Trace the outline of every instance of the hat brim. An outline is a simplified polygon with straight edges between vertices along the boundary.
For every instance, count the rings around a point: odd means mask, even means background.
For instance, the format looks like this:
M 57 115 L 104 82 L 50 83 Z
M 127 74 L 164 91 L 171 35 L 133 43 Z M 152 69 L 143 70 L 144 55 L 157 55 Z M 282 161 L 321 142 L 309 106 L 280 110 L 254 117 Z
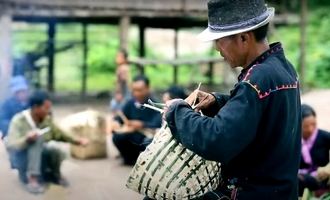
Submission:
M 271 7 L 269 8 L 267 8 L 268 16 L 266 19 L 259 23 L 253 26 L 245 28 L 228 31 L 216 31 L 212 30 L 209 28 L 207 28 L 197 36 L 198 39 L 205 42 L 216 40 L 221 38 L 249 31 L 254 30 L 262 26 L 267 24 L 273 18 L 275 13 L 275 9 Z

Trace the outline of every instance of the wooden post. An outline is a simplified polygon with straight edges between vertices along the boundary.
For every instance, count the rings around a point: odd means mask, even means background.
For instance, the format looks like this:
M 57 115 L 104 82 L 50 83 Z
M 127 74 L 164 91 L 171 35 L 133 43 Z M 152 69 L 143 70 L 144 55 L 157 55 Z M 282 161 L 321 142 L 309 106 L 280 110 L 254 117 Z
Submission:
M 174 35 L 174 58 L 177 59 L 178 57 L 178 30 L 176 27 Z M 177 65 L 173 65 L 174 75 L 173 73 L 174 79 L 174 85 L 178 84 L 178 67 Z
M 54 66 L 55 48 L 55 41 L 56 23 L 53 21 L 52 21 L 48 23 L 48 46 L 47 50 L 48 58 L 48 71 L 47 75 L 48 83 L 47 88 L 49 92 L 54 92 Z
M 146 57 L 145 56 L 145 26 L 141 24 L 139 26 L 139 56 L 142 58 Z M 144 71 L 144 66 L 139 65 L 138 67 L 139 69 L 141 74 L 144 74 L 145 70 Z
M 82 74 L 82 81 L 81 96 L 82 98 L 86 97 L 87 89 L 87 79 L 88 65 L 87 61 L 88 57 L 88 25 L 85 23 L 83 23 L 82 36 L 83 53 L 83 57 Z
M 299 60 L 298 71 L 300 78 L 300 85 L 303 90 L 305 86 L 305 80 L 306 62 L 306 40 L 307 36 L 306 32 L 307 26 L 307 17 L 308 11 L 307 4 L 307 0 L 301 0 L 301 4 L 300 21 L 300 55 Z
M 130 17 L 128 16 L 124 16 L 120 18 L 120 36 L 119 34 L 120 40 L 120 48 L 126 50 L 127 52 L 128 48 L 129 31 L 130 23 Z
M 0 13 L 0 28 L 1 26 L 0 33 L 0 78 L 1 82 L 0 87 L 0 103 L 8 97 L 9 91 L 9 87 L 8 89 L 10 78 L 11 80 L 12 72 L 12 68 L 11 47 L 11 28 L 12 18 L 10 14 L 6 13 Z

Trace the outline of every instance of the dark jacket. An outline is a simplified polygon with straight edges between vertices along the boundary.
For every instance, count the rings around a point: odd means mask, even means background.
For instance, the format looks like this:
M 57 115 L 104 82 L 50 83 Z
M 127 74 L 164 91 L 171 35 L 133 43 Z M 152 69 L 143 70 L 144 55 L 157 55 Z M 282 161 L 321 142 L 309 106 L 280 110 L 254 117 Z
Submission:
M 315 140 L 313 147 L 312 147 L 310 152 L 313 163 L 313 165 L 315 168 L 316 171 L 317 169 L 317 167 L 322 167 L 328 164 L 329 162 L 330 139 L 330 133 L 319 129 L 318 132 L 318 134 Z M 303 158 L 301 158 L 300 167 L 300 169 L 305 169 L 310 168 L 309 164 L 306 164 Z
M 202 116 L 193 111 L 189 105 L 183 101 L 179 101 L 170 107 L 166 116 L 168 124 L 175 138 L 179 140 L 184 146 L 207 159 L 222 162 L 222 176 L 225 181 L 230 180 L 238 189 L 238 200 L 248 199 L 273 200 L 297 199 L 297 175 L 300 161 L 301 135 L 300 96 L 296 71 L 286 59 L 281 44 L 277 43 L 271 45 L 269 50 L 264 53 L 242 71 L 234 88 L 231 92 L 230 96 L 216 95 L 218 102 L 213 108 L 218 113 L 213 117 Z

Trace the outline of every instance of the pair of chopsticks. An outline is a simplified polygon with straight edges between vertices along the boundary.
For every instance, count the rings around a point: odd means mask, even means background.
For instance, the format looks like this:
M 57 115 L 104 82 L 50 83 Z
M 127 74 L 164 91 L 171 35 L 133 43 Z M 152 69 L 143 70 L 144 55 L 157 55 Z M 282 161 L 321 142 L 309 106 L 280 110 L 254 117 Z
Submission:
M 195 96 L 193 104 L 191 105 L 193 110 L 197 107 L 196 103 L 198 96 L 198 92 L 196 92 L 196 96 Z M 199 91 L 201 86 L 201 82 L 200 82 L 196 90 L 194 91 L 198 90 L 196 91 Z
M 157 107 L 153 106 L 149 104 L 143 104 L 144 107 L 157 111 L 161 113 L 161 115 L 164 111 L 164 110 Z
M 160 112 L 161 114 L 165 111 L 164 110 L 163 108 L 167 105 L 162 103 L 157 103 L 153 102 L 150 98 L 148 101 L 148 104 L 143 104 L 144 107 Z M 198 93 L 197 92 L 194 100 L 194 101 L 192 105 L 192 109 L 195 109 L 196 108 L 196 104 L 195 106 L 198 97 Z M 196 90 L 199 91 L 201 86 L 201 84 L 200 82 Z

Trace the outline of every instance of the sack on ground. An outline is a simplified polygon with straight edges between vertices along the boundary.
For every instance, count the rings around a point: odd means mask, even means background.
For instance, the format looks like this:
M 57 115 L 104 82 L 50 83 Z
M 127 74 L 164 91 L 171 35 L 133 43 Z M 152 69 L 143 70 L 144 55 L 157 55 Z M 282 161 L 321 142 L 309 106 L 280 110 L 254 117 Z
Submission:
M 89 139 L 90 143 L 86 146 L 71 145 L 71 155 L 76 158 L 82 159 L 95 158 L 102 158 L 107 156 L 106 139 L 105 122 L 106 124 L 105 118 L 102 114 L 96 111 L 92 110 L 88 110 L 81 112 L 70 115 L 63 119 L 61 124 L 63 130 L 70 134 L 74 137 L 83 137 Z

